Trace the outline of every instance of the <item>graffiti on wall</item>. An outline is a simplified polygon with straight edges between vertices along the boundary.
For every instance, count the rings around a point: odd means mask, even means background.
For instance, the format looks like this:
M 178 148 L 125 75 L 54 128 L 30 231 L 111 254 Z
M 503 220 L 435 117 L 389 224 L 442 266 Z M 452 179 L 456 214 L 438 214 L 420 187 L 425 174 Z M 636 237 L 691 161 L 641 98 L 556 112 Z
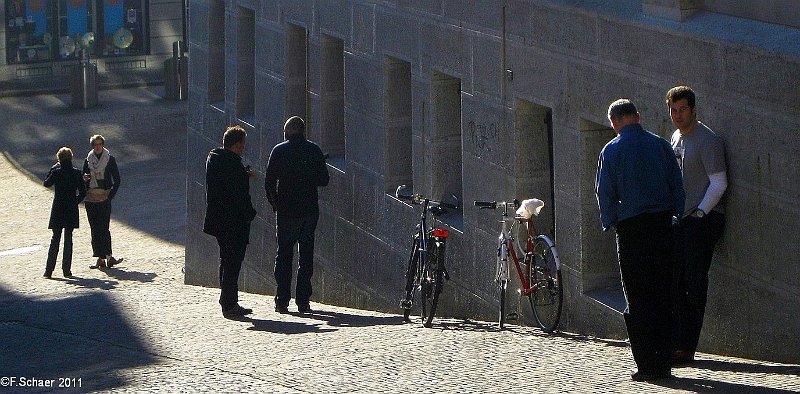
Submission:
M 488 123 L 479 123 L 474 120 L 470 120 L 467 125 L 467 136 L 474 148 L 474 152 L 479 158 L 483 154 L 488 154 L 500 150 L 500 129 L 497 123 L 492 122 Z

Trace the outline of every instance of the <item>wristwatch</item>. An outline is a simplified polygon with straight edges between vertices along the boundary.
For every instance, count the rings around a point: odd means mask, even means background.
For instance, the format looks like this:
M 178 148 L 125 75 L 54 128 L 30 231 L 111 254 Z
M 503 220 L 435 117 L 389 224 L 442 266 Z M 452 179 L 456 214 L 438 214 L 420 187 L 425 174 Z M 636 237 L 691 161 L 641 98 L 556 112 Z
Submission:
M 694 213 L 694 217 L 695 216 L 698 218 L 702 218 L 704 217 L 706 213 L 701 209 L 697 208 Z

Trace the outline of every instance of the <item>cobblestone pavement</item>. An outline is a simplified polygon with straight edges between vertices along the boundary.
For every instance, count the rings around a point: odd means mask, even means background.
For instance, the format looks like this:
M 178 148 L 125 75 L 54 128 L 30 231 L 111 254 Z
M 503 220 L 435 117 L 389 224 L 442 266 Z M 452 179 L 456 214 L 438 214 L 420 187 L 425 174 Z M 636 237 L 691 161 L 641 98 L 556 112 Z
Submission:
M 677 393 L 686 392 L 746 393 L 800 392 L 800 366 L 700 354 L 694 366 L 673 370 L 673 378 L 652 383 L 632 382 L 629 376 L 633 363 L 626 343 L 565 333 L 550 336 L 528 327 L 513 326 L 499 333 L 492 324 L 477 321 L 435 320 L 433 329 L 423 329 L 419 323 L 401 325 L 399 316 L 312 303 L 315 313 L 308 315 L 273 313 L 271 296 L 241 293 L 241 303 L 255 311 L 251 318 L 238 321 L 222 319 L 217 303 L 218 289 L 183 285 L 185 202 L 184 182 L 169 184 L 161 169 L 180 168 L 185 140 L 180 131 L 160 129 L 132 113 L 145 113 L 160 119 L 161 128 L 184 120 L 185 103 L 164 102 L 150 89 L 101 92 L 102 108 L 82 112 L 63 110 L 63 96 L 2 98 L 0 121 L 0 194 L 0 270 L 0 392 L 257 392 L 261 393 L 484 392 L 540 393 L 593 392 Z M 59 146 L 26 140 L 31 133 L 77 141 L 76 157 L 83 155 L 93 130 L 107 130 L 111 152 L 117 154 L 123 177 L 119 198 L 115 200 L 112 230 L 116 255 L 126 258 L 124 264 L 104 271 L 93 270 L 86 215 L 81 207 L 81 228 L 75 232 L 74 279 L 63 279 L 57 266 L 53 280 L 42 279 L 50 233 L 46 226 L 53 193 L 39 183 Z M 79 385 L 74 388 L 20 387 L 46 383 Z

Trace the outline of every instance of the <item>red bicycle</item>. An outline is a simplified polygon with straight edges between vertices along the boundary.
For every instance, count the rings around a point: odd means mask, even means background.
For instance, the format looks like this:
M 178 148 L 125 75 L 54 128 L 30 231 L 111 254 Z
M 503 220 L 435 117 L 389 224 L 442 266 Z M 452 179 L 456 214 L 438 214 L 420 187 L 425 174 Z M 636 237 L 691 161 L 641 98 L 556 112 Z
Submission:
M 520 202 L 515 199 L 511 202 L 475 201 L 474 205 L 482 209 L 502 209 L 501 231 L 498 237 L 497 259 L 495 280 L 498 289 L 499 303 L 499 328 L 504 328 L 506 319 L 512 320 L 516 319 L 516 314 L 506 314 L 506 290 L 509 278 L 509 257 L 513 262 L 521 284 L 518 294 L 528 298 L 534 318 L 541 329 L 548 333 L 553 332 L 558 325 L 562 311 L 563 297 L 562 277 L 558 255 L 554 244 L 548 236 L 538 233 L 530 217 L 538 214 L 544 203 L 536 199 L 531 199 Z M 524 239 L 520 246 L 513 235 L 517 226 L 524 226 Z M 509 210 L 517 209 L 513 219 L 509 219 Z

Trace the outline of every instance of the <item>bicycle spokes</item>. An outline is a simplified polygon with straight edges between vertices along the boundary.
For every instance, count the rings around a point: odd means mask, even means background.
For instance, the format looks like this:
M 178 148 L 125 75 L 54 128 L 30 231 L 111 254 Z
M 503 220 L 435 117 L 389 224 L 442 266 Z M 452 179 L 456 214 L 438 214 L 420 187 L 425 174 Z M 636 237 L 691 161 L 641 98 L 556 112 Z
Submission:
M 560 318 L 563 300 L 563 289 L 561 272 L 558 268 L 557 257 L 554 250 L 554 246 L 544 237 L 538 237 L 535 243 L 533 256 L 529 266 L 531 289 L 529 299 L 534 316 L 539 326 L 546 332 L 552 332 L 556 327 Z

